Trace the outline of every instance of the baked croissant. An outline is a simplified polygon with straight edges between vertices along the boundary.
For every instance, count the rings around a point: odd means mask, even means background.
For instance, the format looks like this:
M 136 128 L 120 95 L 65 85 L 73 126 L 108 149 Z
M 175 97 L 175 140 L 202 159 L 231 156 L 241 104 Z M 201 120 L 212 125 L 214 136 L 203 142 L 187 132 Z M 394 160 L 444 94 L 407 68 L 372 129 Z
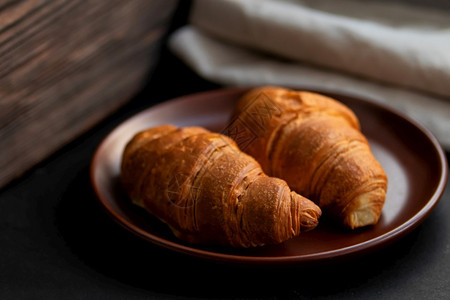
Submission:
M 132 201 L 145 209 L 168 225 L 176 237 L 191 243 L 216 244 L 238 247 L 246 247 L 280 243 L 317 226 L 321 209 L 311 201 L 291 191 L 285 181 L 265 175 L 257 161 L 239 150 L 234 141 L 218 133 L 212 133 L 205 129 L 198 127 L 177 128 L 171 125 L 163 125 L 140 132 L 129 141 L 124 150 L 121 166 L 121 180 Z
M 366 139 L 360 131 L 359 121 L 351 110 L 339 102 L 328 97 L 311 92 L 297 91 L 276 87 L 263 87 L 250 90 L 237 102 L 230 124 L 223 133 L 236 140 L 239 147 L 258 161 L 266 174 L 286 180 L 291 189 L 312 200 L 321 207 L 324 215 L 352 229 L 377 223 L 384 205 L 387 187 L 387 177 L 381 166 L 374 157 Z

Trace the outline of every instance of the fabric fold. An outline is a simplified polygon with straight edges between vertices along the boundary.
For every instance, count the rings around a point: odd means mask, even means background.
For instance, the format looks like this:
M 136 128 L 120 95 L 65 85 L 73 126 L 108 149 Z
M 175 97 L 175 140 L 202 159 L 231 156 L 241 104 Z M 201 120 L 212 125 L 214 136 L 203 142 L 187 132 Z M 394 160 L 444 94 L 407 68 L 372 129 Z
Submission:
M 423 91 L 450 98 L 450 15 L 425 9 L 415 9 L 410 6 L 394 4 L 340 0 L 289 1 L 277 0 L 196 0 L 189 21 L 196 27 L 218 38 L 247 47 L 297 61 L 305 62 L 364 77 Z

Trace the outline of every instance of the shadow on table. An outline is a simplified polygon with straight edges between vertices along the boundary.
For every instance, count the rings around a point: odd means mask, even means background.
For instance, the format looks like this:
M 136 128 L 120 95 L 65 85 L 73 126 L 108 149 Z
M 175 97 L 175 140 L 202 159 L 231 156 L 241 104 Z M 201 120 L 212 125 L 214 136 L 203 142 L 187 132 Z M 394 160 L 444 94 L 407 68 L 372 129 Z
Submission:
M 97 278 L 101 274 L 127 285 L 154 292 L 175 295 L 203 297 L 212 296 L 267 296 L 271 295 L 286 296 L 315 296 L 337 294 L 361 286 L 376 293 L 388 279 L 395 280 L 400 273 L 421 269 L 421 257 L 411 258 L 410 249 L 416 244 L 421 227 L 395 244 L 372 254 L 346 261 L 317 266 L 267 267 L 232 265 L 211 262 L 168 251 L 136 237 L 112 221 L 102 209 L 98 203 L 90 185 L 88 168 L 84 168 L 75 178 L 63 196 L 56 210 L 56 225 L 71 254 L 76 256 L 94 271 L 92 276 Z

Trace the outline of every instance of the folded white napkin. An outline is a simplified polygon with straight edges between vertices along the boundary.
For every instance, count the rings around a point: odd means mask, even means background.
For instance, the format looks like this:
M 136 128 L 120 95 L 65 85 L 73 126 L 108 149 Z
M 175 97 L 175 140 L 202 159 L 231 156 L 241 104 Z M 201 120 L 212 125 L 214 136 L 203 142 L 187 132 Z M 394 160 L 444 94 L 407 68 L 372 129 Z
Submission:
M 203 77 L 227 85 L 253 85 L 274 84 L 292 87 L 307 87 L 354 95 L 385 104 L 400 110 L 418 121 L 433 132 L 446 150 L 450 150 L 450 14 L 396 4 L 342 0 L 289 1 L 285 0 L 196 0 L 191 13 L 191 25 L 181 29 L 170 38 L 170 48 Z

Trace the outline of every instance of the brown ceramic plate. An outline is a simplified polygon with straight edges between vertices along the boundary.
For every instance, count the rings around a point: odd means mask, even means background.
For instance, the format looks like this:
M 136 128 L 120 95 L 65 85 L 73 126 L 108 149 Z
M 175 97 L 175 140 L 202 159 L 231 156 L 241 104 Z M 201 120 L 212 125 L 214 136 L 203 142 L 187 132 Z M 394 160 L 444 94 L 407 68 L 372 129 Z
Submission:
M 126 143 L 136 132 L 149 127 L 170 123 L 180 126 L 202 126 L 219 132 L 226 124 L 234 103 L 246 89 L 223 89 L 214 91 L 185 96 L 152 107 L 132 117 L 120 125 L 107 136 L 99 146 L 93 158 L 91 168 L 91 179 L 100 203 L 114 220 L 136 235 L 153 243 L 174 251 L 207 259 L 229 262 L 266 264 L 305 263 L 323 262 L 332 259 L 345 258 L 375 250 L 397 240 L 412 230 L 426 218 L 439 200 L 445 187 L 447 175 L 447 165 L 444 153 L 435 138 L 425 129 L 397 112 L 361 99 L 327 93 L 352 108 L 361 121 L 362 130 L 370 142 L 374 155 L 381 163 L 389 178 L 389 185 L 386 202 L 379 223 L 374 226 L 352 231 L 340 229 L 323 222 L 314 230 L 279 245 L 247 249 L 236 249 L 190 245 L 175 238 L 167 227 L 141 209 L 130 204 L 119 183 L 119 169 L 122 151 Z

